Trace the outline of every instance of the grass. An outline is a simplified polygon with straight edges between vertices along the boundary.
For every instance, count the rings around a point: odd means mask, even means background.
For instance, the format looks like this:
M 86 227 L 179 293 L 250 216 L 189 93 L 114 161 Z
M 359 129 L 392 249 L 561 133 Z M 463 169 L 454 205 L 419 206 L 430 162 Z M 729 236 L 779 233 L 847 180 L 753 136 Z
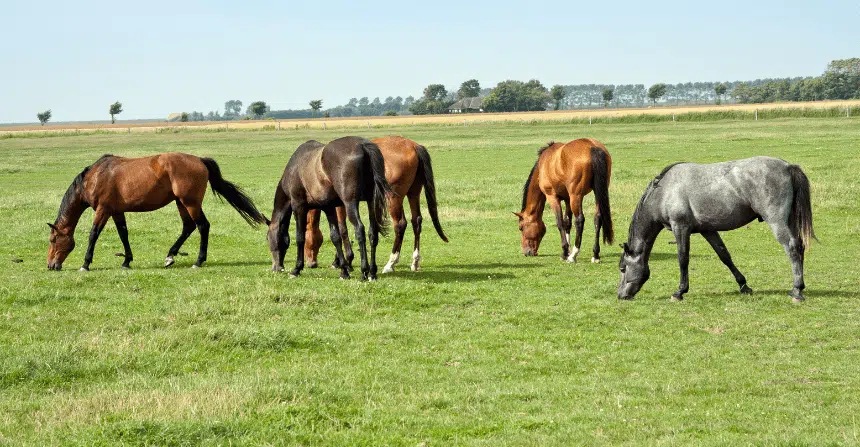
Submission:
M 860 206 L 856 119 L 778 119 L 754 121 L 598 125 L 556 124 L 393 128 L 384 132 L 413 138 L 427 146 L 433 156 L 443 224 L 453 242 L 444 245 L 425 224 L 422 272 L 410 273 L 407 263 L 375 283 L 340 281 L 331 269 L 306 270 L 298 280 L 270 272 L 264 229 L 249 229 L 230 207 L 209 197 L 204 207 L 212 224 L 208 265 L 200 270 L 189 269 L 198 248 L 196 232 L 183 249 L 191 254 L 166 271 L 159 266 L 181 228 L 174 208 L 128 216 L 134 258 L 133 271 L 121 271 L 120 242 L 111 223 L 99 240 L 92 272 L 80 273 L 91 211 L 77 230 L 78 246 L 61 273 L 46 271 L 47 228 L 72 177 L 103 153 L 134 156 L 177 150 L 216 158 L 226 178 L 242 185 L 268 214 L 276 181 L 294 148 L 307 139 L 331 140 L 342 131 L 109 134 L 0 141 L 0 239 L 0 444 L 258 445 L 262 444 L 337 445 L 707 444 L 860 445 L 860 300 L 857 266 Z M 606 143 L 614 159 L 611 195 L 617 238 L 624 240 L 631 213 L 645 185 L 664 165 L 681 160 L 708 162 L 758 155 L 778 156 L 802 165 L 812 183 L 816 231 L 821 241 L 807 254 L 807 303 L 791 305 L 789 261 L 764 224 L 755 223 L 722 236 L 756 294 L 739 296 L 732 278 L 702 238 L 692 239 L 691 291 L 681 304 L 666 300 L 678 285 L 678 267 L 668 233 L 660 235 L 651 264 L 652 278 L 632 303 L 616 301 L 618 247 L 603 247 L 604 264 L 563 264 L 558 237 L 551 225 L 537 259 L 521 256 L 515 217 L 524 180 L 542 143 L 592 136 Z M 333 248 L 326 242 L 319 257 L 325 266 L 333 258 Z M 380 267 L 387 259 L 391 237 L 380 242 Z M 583 246 L 590 247 L 594 232 L 587 224 Z M 590 223 L 594 199 L 589 195 L 586 216 Z M 373 129 L 356 132 L 369 137 L 383 134 Z

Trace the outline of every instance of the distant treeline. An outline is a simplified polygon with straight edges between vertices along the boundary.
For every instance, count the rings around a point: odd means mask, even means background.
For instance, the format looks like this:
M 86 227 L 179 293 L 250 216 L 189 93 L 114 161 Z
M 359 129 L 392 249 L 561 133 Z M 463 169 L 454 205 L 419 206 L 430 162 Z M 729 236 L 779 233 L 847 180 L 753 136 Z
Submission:
M 337 117 L 448 113 L 450 106 L 460 99 L 475 97 L 483 98 L 483 111 L 517 111 L 559 109 L 582 109 L 600 107 L 626 108 L 653 105 L 691 105 L 721 103 L 762 103 L 782 101 L 807 101 L 860 98 L 860 58 L 833 60 L 822 75 L 817 77 L 772 78 L 749 81 L 707 82 L 692 82 L 672 84 L 656 84 L 647 88 L 644 84 L 597 84 L 557 85 L 549 89 L 536 80 L 525 82 L 510 80 L 500 82 L 495 88 L 482 88 L 476 79 L 464 81 L 456 91 L 447 89 L 441 84 L 430 84 L 418 99 L 412 96 L 379 98 L 352 98 L 345 104 L 321 110 L 322 100 L 311 101 L 312 108 L 297 110 L 267 110 L 264 115 L 253 114 L 250 108 L 241 114 L 243 102 L 236 100 L 226 101 L 224 113 L 213 111 L 204 114 L 196 111 L 186 114 L 189 121 L 214 121 L 257 118 L 282 119 L 302 119 L 318 117 Z

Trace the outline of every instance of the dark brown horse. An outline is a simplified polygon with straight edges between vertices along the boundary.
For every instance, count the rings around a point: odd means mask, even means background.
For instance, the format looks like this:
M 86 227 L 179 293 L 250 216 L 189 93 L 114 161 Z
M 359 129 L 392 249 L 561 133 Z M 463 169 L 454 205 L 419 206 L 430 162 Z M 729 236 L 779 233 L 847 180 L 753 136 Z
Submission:
M 304 267 L 304 250 L 308 211 L 316 209 L 325 212 L 330 224 L 331 239 L 336 248 L 338 265 L 342 267 L 341 278 L 349 278 L 348 266 L 341 248 L 341 232 L 338 227 L 335 208 L 344 206 L 346 215 L 354 226 L 360 249 L 362 279 L 375 280 L 377 275 L 376 250 L 379 233 L 385 233 L 387 224 L 386 195 L 392 192 L 391 187 L 385 178 L 385 167 L 384 160 L 377 145 L 361 137 L 343 137 L 324 145 L 316 141 L 309 141 L 299 146 L 287 164 L 275 194 L 273 217 L 269 227 L 268 238 L 273 260 L 272 271 L 283 271 L 283 260 L 289 245 L 289 223 L 291 214 L 295 214 L 296 224 L 297 262 L 289 276 L 296 278 Z M 371 251 L 369 264 L 366 248 L 365 229 L 360 217 L 358 206 L 359 201 L 366 201 L 368 205 Z
M 385 177 L 396 194 L 390 196 L 388 208 L 393 222 L 395 238 L 390 258 L 382 273 L 393 272 L 395 265 L 399 262 L 401 249 L 407 225 L 403 205 L 404 197 L 408 197 L 411 212 L 414 237 L 414 247 L 411 266 L 412 271 L 418 271 L 420 267 L 420 235 L 422 227 L 422 218 L 420 208 L 420 194 L 423 187 L 429 212 L 437 233 L 443 241 L 448 242 L 438 218 L 435 184 L 430 156 L 425 147 L 411 140 L 398 136 L 389 136 L 372 140 L 379 148 L 385 161 Z M 311 267 L 316 267 L 318 252 L 324 237 L 319 229 L 320 213 L 316 210 L 310 210 L 308 217 L 309 224 L 306 236 L 305 254 Z M 343 207 L 337 207 L 337 217 L 348 265 L 352 262 L 353 255 L 345 221 L 345 213 Z M 332 267 L 340 267 L 336 260 Z
M 169 250 L 164 267 L 172 265 L 179 249 L 196 227 L 201 235 L 199 256 L 193 267 L 200 267 L 207 258 L 209 223 L 202 209 L 207 180 L 216 194 L 226 199 L 249 224 L 268 222 L 256 208 L 250 198 L 237 186 L 223 179 L 218 165 L 213 159 L 178 153 L 169 153 L 142 158 L 127 158 L 105 155 L 77 175 L 63 197 L 55 224 L 51 224 L 50 244 L 48 254 L 48 269 L 60 270 L 64 261 L 75 246 L 74 235 L 76 226 L 83 212 L 91 207 L 96 211 L 89 237 L 89 244 L 81 270 L 89 270 L 96 242 L 108 219 L 113 218 L 124 248 L 124 268 L 129 268 L 133 258 L 128 239 L 128 232 L 124 213 L 153 211 L 175 201 L 183 222 L 182 234 Z
M 536 256 L 541 241 L 547 229 L 542 219 L 547 201 L 556 216 L 556 224 L 561 236 L 562 259 L 574 263 L 580 250 L 584 221 L 582 210 L 582 199 L 593 190 L 595 194 L 596 210 L 594 219 L 595 233 L 592 262 L 600 262 L 600 230 L 604 232 L 603 239 L 605 243 L 612 243 L 614 236 L 611 218 L 608 188 L 611 174 L 611 157 L 603 144 L 593 139 L 583 138 L 565 144 L 552 142 L 538 151 L 538 159 L 531 171 L 523 189 L 522 212 L 514 213 L 519 219 L 519 228 L 522 234 L 522 251 L 525 256 Z M 576 237 L 573 250 L 570 245 L 571 216 L 575 216 Z M 566 213 L 562 214 L 562 201 L 566 206 Z

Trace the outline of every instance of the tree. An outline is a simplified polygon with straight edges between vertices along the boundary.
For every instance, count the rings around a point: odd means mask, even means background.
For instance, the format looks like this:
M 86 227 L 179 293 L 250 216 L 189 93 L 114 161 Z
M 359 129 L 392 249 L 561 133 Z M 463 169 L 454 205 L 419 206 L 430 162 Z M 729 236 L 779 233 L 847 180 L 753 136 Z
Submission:
M 183 122 L 187 122 L 189 121 L 189 117 L 188 113 L 184 112 L 182 112 L 180 117 L 180 121 Z
M 469 98 L 476 97 L 480 95 L 481 88 L 478 80 L 474 79 L 470 79 L 462 83 L 457 93 L 457 99 Z
M 249 107 L 249 111 L 253 114 L 255 119 L 260 119 L 263 115 L 269 111 L 268 105 L 263 101 L 257 101 L 252 103 Z
M 398 114 L 396 110 L 389 110 L 383 115 L 388 116 L 398 116 Z
M 614 90 L 610 88 L 607 88 L 602 91 L 602 96 L 604 103 L 604 108 L 608 107 L 608 103 L 612 101 L 614 97 Z
M 242 110 L 243 102 L 239 100 L 230 100 L 225 103 L 225 118 L 230 117 L 238 117 Z
M 728 89 L 728 86 L 724 83 L 718 83 L 714 88 L 714 89 L 716 96 L 716 104 L 719 105 L 722 99 L 723 95 L 725 95 Z
M 315 112 L 317 112 L 321 109 L 322 105 L 322 100 L 313 100 L 309 102 L 309 104 L 312 110 L 312 117 L 314 116 Z
M 37 113 L 37 117 L 43 127 L 49 120 L 50 120 L 52 115 L 52 111 L 49 109 L 45 111 L 40 113 Z
M 431 84 L 426 88 L 424 90 L 424 99 L 428 101 L 441 101 L 445 99 L 448 93 L 444 85 L 440 84 Z
M 116 123 L 115 122 L 115 115 L 122 113 L 123 109 L 122 110 L 122 105 L 123 104 L 118 101 L 117 101 L 111 105 L 109 111 L 109 113 L 111 117 L 112 124 Z
M 526 83 L 520 81 L 508 80 L 499 83 L 484 100 L 483 104 L 485 110 L 493 112 L 528 111 L 545 110 L 550 98 L 548 90 L 537 80 L 532 80 Z
M 560 85 L 556 85 L 551 88 L 550 93 L 551 97 L 555 103 L 555 110 L 559 110 L 561 105 L 561 101 L 565 98 L 565 91 L 564 86 Z
M 659 83 L 651 86 L 648 90 L 647 97 L 656 105 L 657 100 L 664 96 L 666 93 L 667 86 L 663 83 Z

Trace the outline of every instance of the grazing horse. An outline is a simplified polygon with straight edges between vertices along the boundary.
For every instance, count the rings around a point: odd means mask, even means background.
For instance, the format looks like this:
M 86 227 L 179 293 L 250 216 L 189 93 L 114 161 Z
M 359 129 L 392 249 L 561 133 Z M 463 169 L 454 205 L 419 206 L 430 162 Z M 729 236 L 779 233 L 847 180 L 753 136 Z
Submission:
M 813 230 L 809 180 L 799 166 L 790 164 L 783 160 L 769 157 L 755 157 L 747 159 L 711 164 L 678 163 L 668 166 L 647 186 L 633 215 L 627 242 L 621 245 L 624 251 L 619 264 L 621 276 L 618 291 L 618 299 L 632 299 L 650 276 L 648 260 L 658 233 L 665 228 L 672 231 L 676 239 L 680 272 L 680 287 L 671 297 L 680 301 L 689 289 L 688 274 L 690 233 L 701 233 L 734 276 L 742 294 L 752 293 L 743 274 L 736 268 L 718 232 L 732 230 L 743 226 L 756 219 L 767 222 L 779 243 L 783 246 L 791 262 L 795 285 L 789 293 L 795 303 L 804 300 L 802 291 L 805 287 L 803 276 L 804 250 L 815 236 Z
M 61 270 L 63 262 L 75 247 L 74 232 L 82 213 L 91 206 L 96 212 L 89 236 L 89 244 L 81 271 L 89 270 L 97 240 L 109 218 L 113 219 L 124 248 L 124 268 L 129 268 L 133 258 L 128 239 L 128 231 L 124 213 L 153 211 L 175 201 L 183 224 L 181 235 L 169 251 L 164 266 L 169 267 L 187 238 L 197 228 L 201 235 L 199 256 L 193 267 L 200 267 L 207 259 L 209 223 L 201 208 L 208 180 L 216 196 L 224 197 L 250 225 L 267 222 L 266 218 L 257 210 L 252 201 L 241 189 L 223 178 L 218 165 L 213 159 L 178 153 L 167 153 L 143 158 L 125 158 L 106 154 L 76 176 L 63 197 L 55 224 L 48 224 L 51 229 L 48 257 L 48 269 Z
M 379 148 L 385 161 L 386 178 L 396 195 L 389 196 L 389 210 L 393 223 L 395 238 L 389 261 L 383 269 L 383 273 L 394 272 L 394 266 L 399 262 L 401 248 L 407 225 L 403 205 L 404 197 L 408 197 L 412 217 L 411 219 L 414 236 L 414 248 L 412 256 L 411 271 L 420 270 L 420 235 L 422 227 L 422 218 L 420 208 L 420 194 L 423 187 L 430 216 L 438 235 L 443 241 L 449 242 L 443 231 L 438 217 L 435 184 L 430 156 L 425 147 L 411 140 L 397 136 L 389 136 L 372 140 Z M 316 267 L 318 251 L 322 243 L 322 233 L 319 229 L 320 215 L 319 210 L 310 210 L 308 216 L 309 227 L 306 236 L 305 255 L 309 260 L 310 267 Z M 351 264 L 353 255 L 345 221 L 344 207 L 337 207 L 337 217 L 347 262 Z M 335 259 L 334 268 L 340 267 Z
M 543 219 L 544 208 L 547 201 L 555 214 L 557 227 L 561 235 L 562 259 L 574 263 L 580 251 L 584 221 L 582 210 L 582 199 L 593 190 L 595 194 L 596 210 L 594 219 L 595 233 L 592 262 L 600 262 L 600 231 L 603 230 L 604 243 L 613 243 L 614 237 L 608 190 L 611 173 L 611 157 L 603 144 L 594 139 L 584 138 L 565 143 L 550 142 L 538 151 L 538 159 L 533 167 L 523 188 L 522 211 L 513 213 L 519 218 L 519 228 L 522 238 L 522 251 L 525 256 L 536 256 L 546 229 Z M 576 239 L 573 250 L 570 245 L 571 216 L 575 216 Z M 562 201 L 566 206 L 566 213 L 562 215 Z
M 385 234 L 387 224 L 386 197 L 392 190 L 385 178 L 385 167 L 384 160 L 377 145 L 361 137 L 344 137 L 332 141 L 326 145 L 316 141 L 304 142 L 290 158 L 276 190 L 272 220 L 269 226 L 268 239 L 273 261 L 272 271 L 283 271 L 283 260 L 289 245 L 289 231 L 290 215 L 295 213 L 296 223 L 297 262 L 289 276 L 296 278 L 304 267 L 304 250 L 308 211 L 314 209 L 323 210 L 329 221 L 331 239 L 337 250 L 337 261 L 341 268 L 341 279 L 349 279 L 348 266 L 341 248 L 341 232 L 338 228 L 335 209 L 340 206 L 345 207 L 346 216 L 354 226 L 360 249 L 362 279 L 375 280 L 377 275 L 376 250 L 379 233 Z M 365 228 L 360 218 L 358 205 L 359 201 L 366 201 L 368 205 L 371 251 L 369 264 L 366 248 Z

